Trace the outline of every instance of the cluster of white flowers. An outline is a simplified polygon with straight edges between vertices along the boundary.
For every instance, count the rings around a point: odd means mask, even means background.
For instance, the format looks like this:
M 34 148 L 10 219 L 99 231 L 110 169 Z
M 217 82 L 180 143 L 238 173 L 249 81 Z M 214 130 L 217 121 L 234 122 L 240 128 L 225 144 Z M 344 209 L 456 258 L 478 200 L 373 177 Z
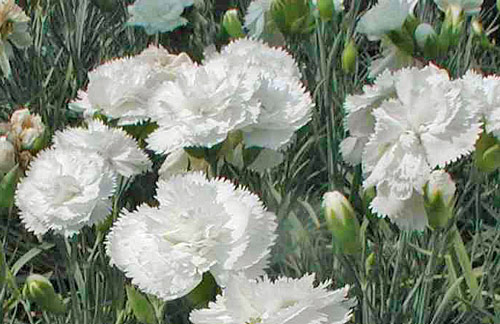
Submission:
M 351 134 L 340 146 L 346 160 L 353 164 L 362 163 L 365 179 L 363 184 L 365 188 L 376 186 L 377 194 L 370 207 L 379 214 L 388 216 L 401 227 L 409 229 L 422 229 L 428 224 L 423 202 L 423 187 L 427 182 L 433 169 L 441 168 L 474 150 L 474 146 L 481 131 L 480 111 L 484 105 L 472 104 L 465 94 L 464 87 L 464 80 L 451 81 L 447 72 L 431 64 L 423 69 L 413 68 L 403 69 L 393 73 L 385 71 L 373 86 L 365 87 L 365 93 L 361 95 L 352 95 L 347 98 L 345 107 L 347 111 L 347 126 Z M 478 99 L 484 100 L 486 95 L 478 93 Z M 483 108 L 484 114 L 489 116 L 489 109 Z
M 152 34 L 171 31 L 181 26 L 185 25 L 188 21 L 181 16 L 185 8 L 193 5 L 194 0 L 136 0 L 134 4 L 128 7 L 128 11 L 130 17 L 127 23 L 134 26 L 140 26 L 144 28 L 147 34 L 151 35 Z
M 21 218 L 27 229 L 37 234 L 43 234 L 49 230 L 69 236 L 74 234 L 84 226 L 95 224 L 108 216 L 111 209 L 111 197 L 115 191 L 116 175 L 120 174 L 127 177 L 142 173 L 150 168 L 151 164 L 146 154 L 141 151 L 134 140 L 127 136 L 124 131 L 110 128 L 99 121 L 92 121 L 87 128 L 70 128 L 55 134 L 53 147 L 41 152 L 31 164 L 25 178 L 21 180 L 16 193 L 16 203 L 21 212 Z
M 158 181 L 157 199 L 160 207 L 154 208 L 143 205 L 133 212 L 124 212 L 112 228 L 107 238 L 107 252 L 113 263 L 142 290 L 167 301 L 184 296 L 201 283 L 204 273 L 210 272 L 223 290 L 223 295 L 217 297 L 217 302 L 209 304 L 209 309 L 193 311 L 190 317 L 194 324 L 227 323 L 344 323 L 350 320 L 352 303 L 345 298 L 346 290 L 326 291 L 331 282 L 326 282 L 317 287 L 313 287 L 314 276 L 310 275 L 298 280 L 281 278 L 272 283 L 265 275 L 264 269 L 268 266 L 271 248 L 276 238 L 277 219 L 275 214 L 267 211 L 257 196 L 222 179 L 207 180 L 202 172 L 192 172 L 187 174 L 171 176 L 167 181 Z M 259 281 L 254 280 L 263 274 L 265 279 Z

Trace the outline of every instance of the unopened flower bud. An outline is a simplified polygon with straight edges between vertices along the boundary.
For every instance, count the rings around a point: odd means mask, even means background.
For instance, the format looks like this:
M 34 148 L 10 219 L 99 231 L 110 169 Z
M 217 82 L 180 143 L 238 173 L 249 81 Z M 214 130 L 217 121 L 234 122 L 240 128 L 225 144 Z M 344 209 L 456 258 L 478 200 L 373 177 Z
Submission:
M 7 136 L 1 136 L 0 139 L 0 179 L 15 166 L 16 162 L 15 161 L 15 149 L 11 142 L 7 140 Z
M 426 210 L 430 226 L 436 229 L 444 227 L 452 216 L 453 210 L 454 197 L 456 189 L 456 185 L 449 174 L 443 170 L 436 170 L 431 173 L 428 183 L 424 186 L 424 197 Z
M 342 68 L 345 73 L 354 73 L 356 68 L 356 62 L 357 54 L 358 54 L 355 42 L 352 38 L 349 42 L 347 42 L 344 48 L 342 55 Z
M 475 160 L 476 166 L 480 171 L 484 172 L 489 173 L 494 171 L 500 167 L 500 140 L 491 134 L 484 131 L 476 143 Z
M 480 36 L 482 35 L 484 31 L 483 32 L 483 27 L 481 22 L 477 17 L 473 19 L 471 23 L 472 30 L 476 35 Z
M 324 21 L 328 21 L 331 20 L 334 12 L 334 0 L 317 0 L 317 6 L 320 18 Z
M 324 208 L 325 216 L 329 229 L 331 230 L 336 244 L 341 252 L 345 254 L 355 254 L 361 251 L 360 234 L 359 236 L 360 226 L 353 208 L 347 199 L 338 191 L 324 193 L 322 207 Z
M 27 108 L 26 108 L 15 111 L 12 115 L 10 121 L 10 130 L 11 128 L 10 137 L 23 149 L 29 150 L 33 149 L 37 139 L 42 138 L 45 130 L 45 127 L 39 115 L 31 114 Z
M 427 43 L 431 41 L 435 41 L 436 35 L 436 33 L 434 29 L 431 25 L 426 23 L 422 23 L 416 28 L 414 34 L 415 40 L 418 46 L 422 49 L 424 49 Z
M 296 34 L 303 33 L 309 30 L 310 14 L 310 10 L 307 0 L 273 0 L 271 7 L 271 15 L 275 23 L 282 33 L 287 34 Z
M 225 30 L 230 37 L 235 38 L 239 38 L 244 36 L 242 25 L 238 16 L 238 10 L 236 9 L 231 9 L 227 10 L 223 18 L 223 22 L 222 24 Z
M 25 296 L 39 305 L 43 310 L 55 313 L 63 313 L 65 310 L 65 306 L 62 301 L 59 295 L 56 294 L 52 285 L 48 279 L 41 275 L 35 274 L 31 274 L 26 280 L 24 288 L 24 292 Z

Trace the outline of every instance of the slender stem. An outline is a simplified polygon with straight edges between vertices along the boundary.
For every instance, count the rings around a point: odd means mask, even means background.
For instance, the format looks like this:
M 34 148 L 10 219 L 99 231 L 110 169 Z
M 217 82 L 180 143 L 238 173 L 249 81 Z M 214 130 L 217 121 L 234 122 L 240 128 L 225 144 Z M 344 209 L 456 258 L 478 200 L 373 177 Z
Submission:
M 468 255 L 463 241 L 456 225 L 454 225 L 451 230 L 450 234 L 452 237 L 451 243 L 452 243 L 451 251 L 449 252 L 454 252 L 462 270 L 466 283 L 469 288 L 471 295 L 476 306 L 482 307 L 484 304 L 481 294 L 480 288 L 476 278 L 473 273 L 472 264 Z

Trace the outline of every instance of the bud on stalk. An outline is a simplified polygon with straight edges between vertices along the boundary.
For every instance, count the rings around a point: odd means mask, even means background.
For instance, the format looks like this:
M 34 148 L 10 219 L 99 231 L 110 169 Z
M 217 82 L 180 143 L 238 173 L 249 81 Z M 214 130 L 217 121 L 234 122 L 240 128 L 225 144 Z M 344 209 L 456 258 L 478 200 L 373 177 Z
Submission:
M 230 9 L 228 10 L 227 10 L 223 18 L 223 22 L 222 24 L 225 30 L 230 37 L 235 38 L 239 38 L 244 36 L 242 25 L 239 19 L 238 14 L 238 10 L 236 9 Z
M 325 216 L 328 226 L 333 235 L 335 243 L 342 254 L 355 254 L 361 252 L 360 231 L 360 226 L 353 208 L 347 199 L 338 191 L 324 193 L 322 207 L 324 208 Z

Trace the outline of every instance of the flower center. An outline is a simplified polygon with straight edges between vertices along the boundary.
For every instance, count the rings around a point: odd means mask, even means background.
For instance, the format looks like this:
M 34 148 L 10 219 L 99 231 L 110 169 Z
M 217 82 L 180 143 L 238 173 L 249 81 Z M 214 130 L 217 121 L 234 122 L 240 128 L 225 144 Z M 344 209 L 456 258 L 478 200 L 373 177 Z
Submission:
M 55 184 L 53 189 L 54 191 L 54 202 L 57 204 L 62 204 L 69 201 L 80 194 L 82 190 L 75 178 L 68 176 L 58 176 L 55 180 Z

